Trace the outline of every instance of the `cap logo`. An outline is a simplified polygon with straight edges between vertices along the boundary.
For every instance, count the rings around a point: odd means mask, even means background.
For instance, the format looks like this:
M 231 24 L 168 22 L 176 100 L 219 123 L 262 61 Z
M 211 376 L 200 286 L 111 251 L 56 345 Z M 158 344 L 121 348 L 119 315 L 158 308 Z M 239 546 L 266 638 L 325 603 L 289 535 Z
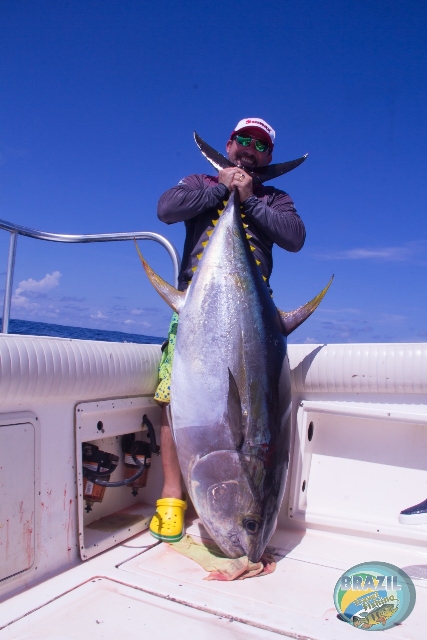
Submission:
M 263 128 L 269 133 L 271 132 L 271 128 L 269 127 L 263 122 L 256 120 L 251 119 L 247 119 L 246 122 L 246 124 L 255 124 L 262 127 Z

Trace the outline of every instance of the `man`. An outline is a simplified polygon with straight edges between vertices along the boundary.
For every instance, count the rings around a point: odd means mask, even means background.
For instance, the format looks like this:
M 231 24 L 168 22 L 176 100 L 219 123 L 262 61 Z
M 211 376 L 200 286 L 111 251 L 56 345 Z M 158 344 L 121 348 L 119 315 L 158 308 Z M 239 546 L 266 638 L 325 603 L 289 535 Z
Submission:
M 276 132 L 261 118 L 248 118 L 240 121 L 232 132 L 226 146 L 229 160 L 238 166 L 220 170 L 218 176 L 191 175 L 163 194 L 158 202 L 158 218 L 168 224 L 185 221 L 186 235 L 181 269 L 178 281 L 179 290 L 184 291 L 188 286 L 210 233 L 214 228 L 213 219 L 218 218 L 218 209 L 222 209 L 231 192 L 236 190 L 240 201 L 247 231 L 251 236 L 251 244 L 255 249 L 254 254 L 267 285 L 272 271 L 272 248 L 274 243 L 286 250 L 297 253 L 305 242 L 305 228 L 288 194 L 273 187 L 253 184 L 252 178 L 244 169 L 252 170 L 271 164 Z M 184 512 L 186 507 L 178 459 L 166 412 L 166 406 L 169 402 L 170 377 L 178 322 L 178 316 L 174 313 L 169 333 L 169 342 L 163 353 L 159 371 L 160 382 L 154 398 L 162 405 L 161 430 L 161 443 L 164 484 L 161 498 L 157 503 L 157 510 L 150 524 L 150 531 L 158 540 L 175 541 L 182 537 Z

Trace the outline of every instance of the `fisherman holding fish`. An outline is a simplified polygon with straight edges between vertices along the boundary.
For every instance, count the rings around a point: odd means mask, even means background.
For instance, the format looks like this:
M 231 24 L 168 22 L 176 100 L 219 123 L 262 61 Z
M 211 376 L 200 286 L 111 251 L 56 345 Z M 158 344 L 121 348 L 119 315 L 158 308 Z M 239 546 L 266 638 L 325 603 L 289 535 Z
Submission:
M 218 220 L 218 210 L 222 210 L 231 193 L 238 194 L 244 226 L 255 258 L 267 287 L 273 266 L 272 249 L 274 243 L 287 251 L 298 252 L 305 242 L 305 228 L 288 194 L 271 186 L 263 186 L 262 182 L 280 173 L 273 174 L 268 178 L 262 177 L 266 167 L 271 164 L 276 132 L 269 124 L 260 118 L 247 118 L 240 121 L 233 130 L 226 144 L 228 160 L 217 154 L 225 163 L 215 165 L 219 170 L 218 176 L 200 175 L 190 175 L 162 195 L 158 204 L 158 218 L 167 224 L 185 222 L 186 234 L 181 268 L 178 280 L 178 291 L 185 291 L 190 284 L 200 258 Z M 161 499 L 157 501 L 157 510 L 150 524 L 150 531 L 157 539 L 171 542 L 179 540 L 183 534 L 184 512 L 186 508 L 179 462 L 172 433 L 169 424 L 166 408 L 170 401 L 170 383 L 173 357 L 178 324 L 178 315 L 174 312 L 169 331 L 169 340 L 163 351 L 159 371 L 160 382 L 155 395 L 156 401 L 162 405 L 161 432 L 161 445 L 164 482 Z

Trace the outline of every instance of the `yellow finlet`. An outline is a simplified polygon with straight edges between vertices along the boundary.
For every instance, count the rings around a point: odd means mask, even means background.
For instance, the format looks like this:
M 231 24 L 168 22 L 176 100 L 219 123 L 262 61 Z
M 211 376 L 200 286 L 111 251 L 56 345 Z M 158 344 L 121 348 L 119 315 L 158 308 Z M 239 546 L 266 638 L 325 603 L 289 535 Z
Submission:
M 244 229 L 248 228 L 248 226 L 250 225 L 243 223 L 243 228 L 246 228 Z
M 256 249 L 254 246 L 250 245 L 250 247 L 251 251 L 255 251 Z
M 214 219 L 216 220 L 212 220 L 212 224 L 215 226 L 217 225 L 218 221 L 218 219 Z
M 204 241 L 201 243 L 204 248 L 207 246 L 208 242 L 209 241 Z
M 220 216 L 221 216 L 224 210 L 225 209 L 220 210 L 219 208 L 217 211 L 219 215 Z
M 224 208 L 227 204 L 228 200 L 224 200 L 223 202 Z
M 267 281 L 267 277 L 263 275 L 262 276 L 263 280 L 266 281 Z
M 209 237 L 212 235 L 213 231 L 213 229 L 209 230 L 207 230 L 206 233 Z
M 241 214 L 241 217 L 242 219 L 246 217 L 246 215 L 245 214 Z
M 261 264 L 261 262 L 257 259 L 256 258 L 256 263 L 259 267 Z
M 197 266 L 193 266 L 195 267 L 192 267 L 192 271 L 195 272 L 197 270 Z
M 197 253 L 197 258 L 200 260 L 203 254 L 203 252 L 202 252 L 198 254 Z
M 248 240 L 252 238 L 253 236 L 250 234 L 246 233 L 246 237 Z

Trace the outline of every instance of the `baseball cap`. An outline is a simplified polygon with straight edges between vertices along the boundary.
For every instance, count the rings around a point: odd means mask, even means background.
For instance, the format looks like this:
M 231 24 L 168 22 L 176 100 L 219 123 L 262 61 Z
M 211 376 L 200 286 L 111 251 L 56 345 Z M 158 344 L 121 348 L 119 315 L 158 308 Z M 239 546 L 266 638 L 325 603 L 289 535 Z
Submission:
M 245 129 L 257 129 L 265 135 L 263 137 L 267 139 L 270 143 L 273 149 L 275 138 L 275 131 L 267 122 L 260 118 L 245 118 L 238 122 L 230 137 L 236 134 L 236 133 Z

